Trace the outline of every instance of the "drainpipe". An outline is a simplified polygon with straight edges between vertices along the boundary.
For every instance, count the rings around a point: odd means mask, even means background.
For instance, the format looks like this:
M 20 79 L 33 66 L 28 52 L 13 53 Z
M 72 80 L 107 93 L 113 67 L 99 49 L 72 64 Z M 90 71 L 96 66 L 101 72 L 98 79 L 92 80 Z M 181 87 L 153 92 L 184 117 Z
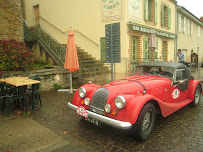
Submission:
M 176 3 L 175 12 L 175 29 L 176 37 L 174 41 L 175 42 L 174 49 L 174 61 L 177 62 L 177 46 L 178 40 L 177 42 L 178 36 L 178 12 L 177 5 Z

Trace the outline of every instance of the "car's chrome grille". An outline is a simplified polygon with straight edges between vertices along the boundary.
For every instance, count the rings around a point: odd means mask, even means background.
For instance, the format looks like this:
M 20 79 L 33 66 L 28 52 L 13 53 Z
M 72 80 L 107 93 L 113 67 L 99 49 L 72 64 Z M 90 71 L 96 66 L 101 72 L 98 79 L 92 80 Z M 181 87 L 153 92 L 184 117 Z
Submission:
M 108 89 L 102 88 L 98 88 L 100 89 L 96 90 L 93 96 L 91 102 L 89 111 L 90 110 L 92 111 L 103 115 L 104 111 L 104 107 L 107 101 L 109 94 L 109 93 Z

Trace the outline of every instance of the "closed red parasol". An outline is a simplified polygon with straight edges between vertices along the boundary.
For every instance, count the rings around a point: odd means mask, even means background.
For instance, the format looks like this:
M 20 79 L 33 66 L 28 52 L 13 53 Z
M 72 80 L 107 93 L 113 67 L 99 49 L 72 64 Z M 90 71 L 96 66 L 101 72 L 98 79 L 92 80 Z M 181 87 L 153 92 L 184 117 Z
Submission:
M 68 33 L 68 39 L 66 53 L 64 68 L 69 70 L 70 72 L 70 93 L 73 93 L 72 84 L 72 72 L 76 72 L 75 71 L 79 70 L 79 66 L 77 52 L 75 43 L 74 38 L 74 33 L 72 29 L 70 29 L 70 31 Z

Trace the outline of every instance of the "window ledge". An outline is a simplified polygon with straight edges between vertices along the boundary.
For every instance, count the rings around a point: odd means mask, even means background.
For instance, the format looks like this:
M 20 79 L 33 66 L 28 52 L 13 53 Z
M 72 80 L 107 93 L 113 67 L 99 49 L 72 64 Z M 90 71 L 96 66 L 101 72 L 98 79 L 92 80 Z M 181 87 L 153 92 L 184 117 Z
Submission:
M 158 24 L 156 24 L 152 21 L 145 21 L 145 24 L 152 26 L 156 26 Z

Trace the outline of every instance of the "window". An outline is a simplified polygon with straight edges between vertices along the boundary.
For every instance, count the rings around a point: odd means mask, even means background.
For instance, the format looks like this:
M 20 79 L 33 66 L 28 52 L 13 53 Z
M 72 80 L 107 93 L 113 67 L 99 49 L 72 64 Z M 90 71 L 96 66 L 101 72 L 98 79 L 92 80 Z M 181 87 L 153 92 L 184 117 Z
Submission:
M 190 34 L 190 20 L 188 18 L 188 37 Z
M 174 81 L 178 81 L 187 79 L 187 77 L 186 73 L 184 69 L 179 69 L 177 70 L 176 71 L 176 80 Z
M 182 29 L 182 23 L 181 25 L 182 19 L 181 15 L 179 15 L 179 33 L 181 33 Z
M 156 25 L 157 23 L 157 0 L 145 0 L 145 11 L 144 18 L 145 16 L 145 21 L 154 22 Z
M 161 23 L 162 21 L 161 25 L 164 27 L 172 28 L 171 27 L 171 8 L 168 7 L 162 3 L 162 19 Z
M 198 25 L 198 39 L 200 39 L 200 25 Z
M 193 22 L 189 20 L 188 21 L 188 36 L 192 36 L 193 34 Z
M 131 40 L 131 60 L 133 61 L 137 61 L 137 37 L 132 37 Z
M 185 33 L 186 30 L 185 17 L 182 16 L 181 18 L 182 28 L 181 26 L 182 32 L 183 33 Z
M 191 26 L 190 32 L 190 36 L 193 36 L 193 23 L 194 22 L 190 21 L 190 28 Z
M 167 51 L 168 45 L 167 41 L 163 41 L 163 45 L 162 48 L 163 46 L 162 51 L 162 57 L 163 61 L 167 61 Z
M 148 57 L 149 53 L 148 50 L 148 41 L 149 43 L 148 38 L 144 38 L 144 51 L 143 55 L 144 61 L 148 61 Z

